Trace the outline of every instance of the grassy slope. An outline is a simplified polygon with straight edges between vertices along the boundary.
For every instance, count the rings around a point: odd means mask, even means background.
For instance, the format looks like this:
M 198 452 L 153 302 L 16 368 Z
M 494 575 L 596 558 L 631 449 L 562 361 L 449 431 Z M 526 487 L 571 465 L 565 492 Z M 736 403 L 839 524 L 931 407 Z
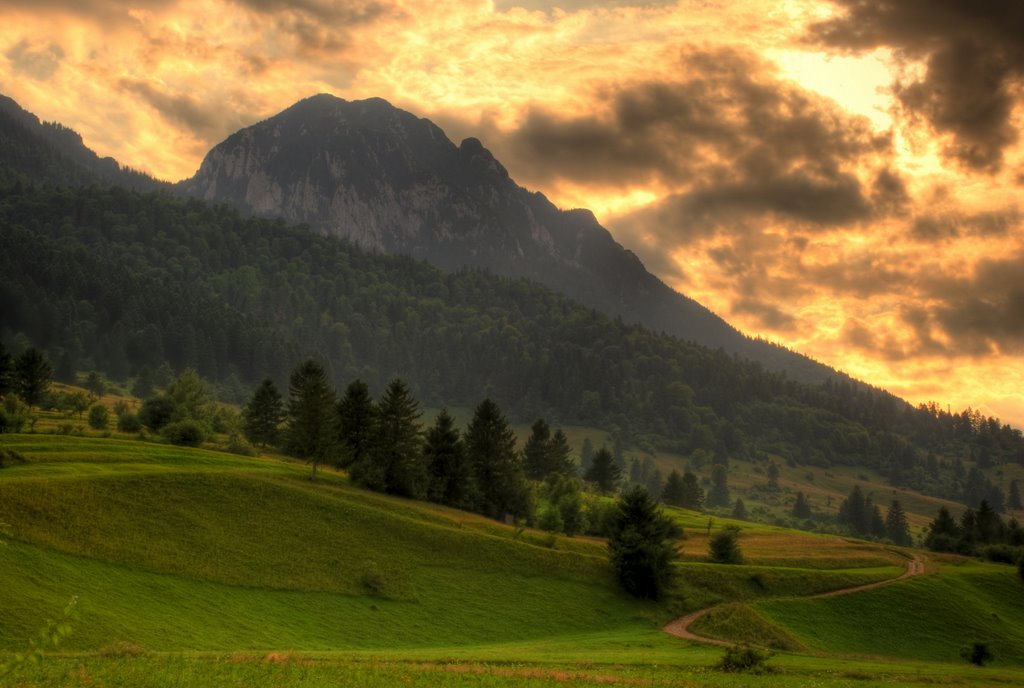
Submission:
M 196 686 L 213 676 L 218 683 L 252 683 L 273 673 L 283 683 L 336 683 L 340 676 L 367 675 L 363 686 L 390 685 L 407 675 L 425 686 L 442 676 L 452 686 L 450 658 L 479 685 L 556 685 L 570 673 L 580 685 L 601 683 L 610 674 L 620 681 L 676 686 L 680 669 L 707 685 L 749 685 L 742 679 L 707 673 L 721 650 L 685 645 L 657 630 L 670 613 L 666 608 L 632 601 L 616 591 L 600 542 L 581 538 L 549 540 L 545 535 L 515 530 L 462 512 L 381 496 L 350 488 L 342 476 L 327 472 L 318 484 L 308 482 L 308 467 L 274 459 L 249 458 L 124 440 L 24 435 L 0 437 L 0 444 L 25 454 L 29 463 L 0 470 L 0 518 L 14 527 L 0 558 L 0 647 L 19 648 L 46 616 L 56 616 L 72 593 L 80 596 L 82 616 L 66 649 L 110 648 L 123 641 L 152 650 L 208 650 L 234 653 L 213 658 L 110 657 L 49 661 L 25 683 L 82 685 L 135 674 L 133 685 L 160 685 L 159 677 L 197 675 Z M 902 552 L 856 541 L 745 523 L 741 543 L 749 565 L 728 567 L 705 564 L 708 517 L 672 508 L 687 532 L 680 571 L 686 610 L 726 601 L 802 595 L 892 577 L 906 559 Z M 762 602 L 756 611 L 808 647 L 830 651 L 957 662 L 948 637 L 898 652 L 900 632 L 847 639 L 849 627 L 885 624 L 912 581 L 835 600 Z M 959 615 L 935 616 L 948 624 L 995 609 L 1009 632 L 990 640 L 1001 664 L 1024 661 L 1007 646 L 1023 646 L 1024 609 L 1001 601 L 1014 593 L 1008 567 L 946 567 L 918 597 L 934 604 L 918 613 L 939 615 L 933 601 L 970 592 Z M 826 675 L 828 685 L 900 685 L 966 669 L 855 661 L 845 678 L 831 670 L 838 660 L 782 655 L 772 661 L 784 671 L 773 683 L 798 686 Z M 331 651 L 314 659 L 303 653 L 282 664 L 264 661 L 265 652 Z M 540 662 L 535 674 L 499 668 Z M 832 605 L 857 601 L 862 608 L 835 612 Z M 386 661 L 367 669 L 367 652 Z M 716 517 L 711 532 L 731 521 Z M 1021 676 L 1011 672 L 998 680 L 1014 682 Z
M 600 543 L 572 542 L 572 552 L 539 546 L 537 535 L 513 541 L 514 531 L 464 513 L 392 499 L 353 489 L 335 475 L 311 485 L 305 466 L 116 440 L 23 436 L 2 438 L 3 443 L 29 457 L 29 464 L 5 469 L 0 477 L 0 519 L 10 524 L 15 537 L 0 565 L 12 585 L 0 591 L 3 607 L 13 610 L 0 624 L 0 638 L 5 645 L 22 637 L 39 616 L 36 603 L 18 604 L 18 600 L 48 601 L 51 609 L 71 594 L 78 594 L 93 620 L 73 642 L 78 648 L 125 640 L 163 649 L 324 648 L 478 643 L 607 628 L 655 613 L 653 607 L 635 604 L 615 589 Z
M 997 662 L 1008 664 L 1024 664 L 1024 588 L 1012 567 L 966 561 L 956 564 L 943 564 L 938 575 L 933 574 L 853 595 L 811 600 L 780 600 L 759 602 L 754 607 L 774 622 L 787 629 L 807 646 L 821 651 L 876 656 L 893 656 L 947 662 L 958 662 L 960 649 L 973 642 L 988 642 Z

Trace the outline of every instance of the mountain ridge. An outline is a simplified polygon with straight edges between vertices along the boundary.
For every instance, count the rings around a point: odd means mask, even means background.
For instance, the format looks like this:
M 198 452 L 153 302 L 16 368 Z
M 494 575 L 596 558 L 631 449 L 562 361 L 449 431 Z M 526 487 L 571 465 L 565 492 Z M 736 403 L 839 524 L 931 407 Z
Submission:
M 673 289 L 647 270 L 637 255 L 620 245 L 589 209 L 559 209 L 542 194 L 518 186 L 501 163 L 474 137 L 455 145 L 433 122 L 392 106 L 382 98 L 348 101 L 325 93 L 301 100 L 272 117 L 232 134 L 208 153 L 195 176 L 175 185 L 182 193 L 209 201 L 226 202 L 244 211 L 304 223 L 320 233 L 344 237 L 370 249 L 422 258 L 443 269 L 483 268 L 505 276 L 530 278 L 610 315 L 713 348 L 720 348 L 809 383 L 845 376 L 823 364 L 784 348 L 745 336 L 712 311 Z

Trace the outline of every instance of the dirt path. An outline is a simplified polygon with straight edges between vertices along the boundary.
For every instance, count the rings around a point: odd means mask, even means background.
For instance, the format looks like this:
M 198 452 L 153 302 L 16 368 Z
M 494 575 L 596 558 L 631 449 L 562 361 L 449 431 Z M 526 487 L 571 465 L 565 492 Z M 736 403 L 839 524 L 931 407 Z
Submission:
M 710 607 L 696 611 L 672 621 L 662 628 L 665 632 L 681 639 L 727 647 L 736 644 L 730 642 L 699 636 L 688 629 L 698 619 L 712 611 L 716 607 Z M 824 598 L 850 594 L 880 587 L 886 585 L 924 573 L 924 562 L 915 555 L 907 564 L 905 572 L 897 577 L 876 582 L 808 596 L 808 599 Z

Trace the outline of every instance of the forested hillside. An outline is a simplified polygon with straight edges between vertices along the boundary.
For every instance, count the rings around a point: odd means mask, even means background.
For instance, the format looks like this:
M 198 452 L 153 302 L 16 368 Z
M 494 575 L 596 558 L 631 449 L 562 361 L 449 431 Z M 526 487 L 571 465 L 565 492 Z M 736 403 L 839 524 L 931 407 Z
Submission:
M 100 183 L 112 183 L 130 188 L 150 190 L 165 187 L 164 183 L 129 168 L 121 167 L 113 158 L 101 158 L 83 144 L 81 136 L 73 130 L 57 123 L 42 122 L 34 115 L 24 110 L 13 100 L 0 94 L 0 183 L 47 183 L 59 185 L 70 185 Z
M 410 259 L 369 254 L 345 242 L 265 219 L 243 218 L 230 208 L 113 188 L 51 189 L 18 185 L 0 191 L 0 333 L 13 350 L 28 343 L 45 349 L 64 373 L 99 368 L 117 380 L 150 373 L 165 362 L 178 371 L 192 366 L 205 376 L 247 391 L 267 374 L 281 383 L 296 364 L 309 355 L 324 362 L 335 386 L 360 377 L 376 392 L 395 376 L 405 379 L 420 400 L 427 405 L 469 406 L 490 395 L 515 419 L 530 421 L 540 416 L 559 423 L 583 423 L 610 428 L 621 440 L 643 448 L 657 446 L 716 458 L 781 456 L 795 463 L 822 465 L 844 463 L 880 468 L 894 483 L 961 500 L 968 477 L 957 460 L 976 459 L 988 465 L 1024 460 L 1022 433 L 974 413 L 949 414 L 936 406 L 915 409 L 887 393 L 841 382 L 809 387 L 733 357 L 608 318 L 530 282 L 470 271 L 446 273 Z

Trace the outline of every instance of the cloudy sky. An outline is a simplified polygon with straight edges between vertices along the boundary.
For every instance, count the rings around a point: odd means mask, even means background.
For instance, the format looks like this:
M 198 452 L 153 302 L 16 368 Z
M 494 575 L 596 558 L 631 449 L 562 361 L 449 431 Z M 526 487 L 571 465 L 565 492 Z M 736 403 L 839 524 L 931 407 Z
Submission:
M 960 409 L 969 405 L 1024 426 L 1024 218 L 1018 199 L 1024 186 L 1024 143 L 1020 139 L 1024 97 L 1024 4 L 1017 0 L 725 0 L 635 1 L 441 0 L 5 0 L 0 7 L 0 90 L 40 117 L 74 127 L 94 150 L 169 181 L 191 176 L 209 148 L 228 134 L 320 91 L 351 99 L 378 96 L 440 124 L 454 140 L 476 135 L 504 162 L 520 185 L 542 191 L 562 207 L 587 207 L 669 284 L 705 304 L 744 331 L 781 343 L 917 402 L 934 400 Z

